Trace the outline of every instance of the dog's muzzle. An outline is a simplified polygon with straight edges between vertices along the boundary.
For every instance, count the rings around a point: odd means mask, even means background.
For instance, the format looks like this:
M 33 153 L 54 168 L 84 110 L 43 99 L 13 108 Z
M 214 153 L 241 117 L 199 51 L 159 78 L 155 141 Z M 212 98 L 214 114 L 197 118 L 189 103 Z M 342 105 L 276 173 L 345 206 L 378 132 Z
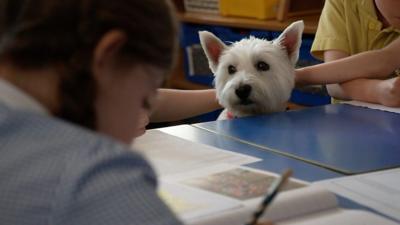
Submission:
M 246 84 L 238 87 L 235 91 L 235 93 L 240 100 L 240 104 L 242 105 L 246 105 L 253 104 L 253 101 L 250 100 L 249 97 L 251 93 L 252 89 L 252 87 L 250 85 Z

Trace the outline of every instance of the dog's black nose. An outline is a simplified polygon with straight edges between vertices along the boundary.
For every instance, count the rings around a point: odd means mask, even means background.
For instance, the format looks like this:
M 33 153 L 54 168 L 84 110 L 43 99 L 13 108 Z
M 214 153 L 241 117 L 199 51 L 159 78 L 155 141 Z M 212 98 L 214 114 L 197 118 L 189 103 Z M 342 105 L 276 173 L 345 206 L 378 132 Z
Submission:
M 251 86 L 246 84 L 247 85 L 242 85 L 238 87 L 235 91 L 236 95 L 242 100 L 246 100 L 249 96 L 251 92 L 252 88 Z

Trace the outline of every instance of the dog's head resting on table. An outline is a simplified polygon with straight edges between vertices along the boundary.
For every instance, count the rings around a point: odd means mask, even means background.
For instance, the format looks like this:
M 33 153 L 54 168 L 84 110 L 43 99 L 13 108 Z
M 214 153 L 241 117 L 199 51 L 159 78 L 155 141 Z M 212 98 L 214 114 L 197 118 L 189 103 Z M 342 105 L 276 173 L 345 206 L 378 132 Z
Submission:
M 230 116 L 239 117 L 273 112 L 284 111 L 294 85 L 294 67 L 298 59 L 302 33 L 304 28 L 304 23 L 301 21 L 297 21 L 288 26 L 277 39 L 270 41 L 253 37 L 236 42 L 228 46 L 210 32 L 204 31 L 199 32 L 202 47 L 208 59 L 210 68 L 215 76 L 215 85 L 219 102 L 225 109 L 219 118 L 220 120 Z

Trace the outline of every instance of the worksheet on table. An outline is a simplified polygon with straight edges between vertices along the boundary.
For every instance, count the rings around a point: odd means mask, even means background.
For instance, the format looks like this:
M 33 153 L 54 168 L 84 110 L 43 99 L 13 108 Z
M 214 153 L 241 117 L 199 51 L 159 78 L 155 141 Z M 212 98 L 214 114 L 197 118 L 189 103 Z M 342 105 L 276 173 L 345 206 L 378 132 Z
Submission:
M 146 134 L 136 139 L 133 148 L 146 156 L 155 169 L 158 175 L 162 176 L 185 172 L 196 169 L 209 167 L 221 164 L 237 165 L 237 166 L 260 161 L 262 159 L 254 157 L 229 151 L 210 146 L 203 144 L 193 142 L 174 136 L 168 134 L 158 130 L 148 130 Z
M 400 168 L 371 173 L 328 180 L 314 183 L 316 185 L 320 185 L 340 195 L 371 208 L 400 221 Z

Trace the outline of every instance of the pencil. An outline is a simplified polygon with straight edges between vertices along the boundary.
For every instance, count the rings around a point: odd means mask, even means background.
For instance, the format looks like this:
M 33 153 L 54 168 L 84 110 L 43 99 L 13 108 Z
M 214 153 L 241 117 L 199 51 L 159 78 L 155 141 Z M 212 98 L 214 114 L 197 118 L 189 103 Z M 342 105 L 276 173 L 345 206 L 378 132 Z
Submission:
M 288 169 L 281 176 L 275 180 L 274 181 L 269 188 L 265 198 L 263 200 L 259 207 L 254 213 L 252 218 L 250 222 L 246 223 L 246 225 L 256 225 L 259 219 L 266 209 L 271 203 L 282 188 L 286 182 L 292 174 L 292 170 Z

